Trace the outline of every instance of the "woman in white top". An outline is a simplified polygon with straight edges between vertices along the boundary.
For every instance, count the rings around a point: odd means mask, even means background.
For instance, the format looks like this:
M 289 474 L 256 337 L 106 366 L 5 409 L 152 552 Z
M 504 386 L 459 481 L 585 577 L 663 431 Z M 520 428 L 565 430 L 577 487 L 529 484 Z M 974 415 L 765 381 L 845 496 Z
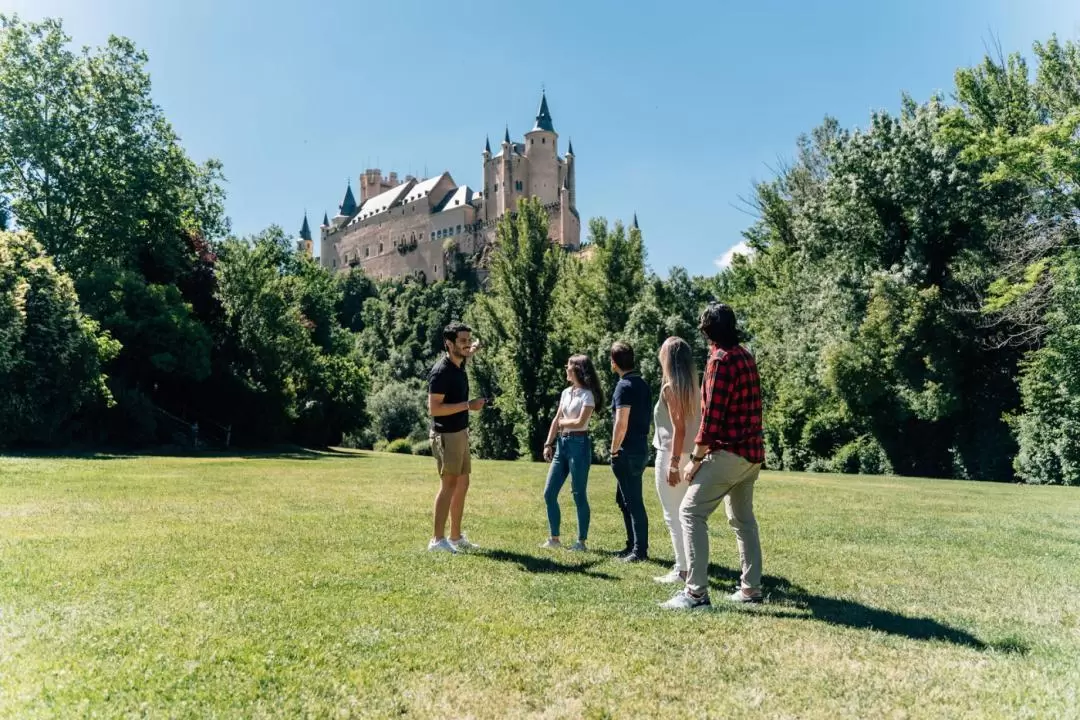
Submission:
M 566 378 L 570 385 L 562 393 L 557 413 L 551 424 L 544 449 L 544 458 L 551 463 L 544 492 L 550 532 L 549 539 L 540 547 L 547 548 L 561 548 L 560 532 L 561 512 L 558 501 L 559 493 L 569 475 L 578 518 L 578 539 L 569 549 L 577 551 L 585 551 L 590 519 L 590 509 L 587 496 L 588 476 L 592 461 L 592 449 L 588 431 L 589 422 L 595 407 L 603 402 L 603 393 L 593 363 L 586 355 L 575 355 L 569 359 L 566 369 Z
M 662 386 L 659 399 L 654 409 L 654 421 L 655 431 L 653 444 L 656 449 L 655 474 L 656 487 L 662 506 L 665 521 L 670 532 L 675 555 L 675 566 L 668 574 L 654 579 L 661 583 L 679 583 L 685 581 L 689 568 L 687 552 L 679 513 L 680 505 L 690 485 L 680 478 L 680 458 L 683 453 L 692 454 L 694 447 L 696 434 L 700 419 L 700 390 L 691 347 L 684 339 L 670 336 L 663 344 L 659 352 L 659 359 L 662 370 Z

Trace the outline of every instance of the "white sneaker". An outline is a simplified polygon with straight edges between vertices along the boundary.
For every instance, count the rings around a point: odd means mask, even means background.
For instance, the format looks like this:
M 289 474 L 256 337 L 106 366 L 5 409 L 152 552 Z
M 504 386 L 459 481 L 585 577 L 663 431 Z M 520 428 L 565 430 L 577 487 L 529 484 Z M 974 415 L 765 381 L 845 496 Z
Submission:
M 548 538 L 543 544 L 539 546 L 542 549 L 557 549 L 562 547 L 561 541 L 556 539 Z
M 661 584 L 677 584 L 685 582 L 685 577 L 678 570 L 673 568 L 670 572 L 665 575 L 656 577 L 653 578 L 654 582 Z
M 433 539 L 429 541 L 428 550 L 430 552 L 445 552 L 453 554 L 457 552 L 455 548 L 445 537 L 440 540 Z
M 567 549 L 574 552 L 587 552 L 587 547 L 585 542 L 578 540 L 572 545 Z
M 672 610 L 690 610 L 707 609 L 711 607 L 711 602 L 707 594 L 700 597 L 696 597 L 690 594 L 690 592 L 684 588 L 669 600 L 660 604 L 660 608 Z
M 465 533 L 462 533 L 461 537 L 458 541 L 450 540 L 448 542 L 455 551 L 464 552 L 478 549 L 478 546 L 470 541 L 467 537 Z

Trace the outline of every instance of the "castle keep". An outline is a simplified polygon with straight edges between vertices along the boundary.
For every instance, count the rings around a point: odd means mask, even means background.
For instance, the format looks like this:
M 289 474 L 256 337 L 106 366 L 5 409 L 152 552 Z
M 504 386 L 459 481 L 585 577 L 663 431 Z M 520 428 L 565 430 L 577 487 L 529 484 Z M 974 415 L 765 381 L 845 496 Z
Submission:
M 329 269 L 342 271 L 359 266 L 372 277 L 385 279 L 413 275 L 426 280 L 444 280 L 458 255 L 479 256 L 495 240 L 495 225 L 505 214 L 514 212 L 519 199 L 536 196 L 548 211 L 550 240 L 575 251 L 580 245 L 580 220 L 576 207 L 575 159 L 571 142 L 562 158 L 546 97 L 542 95 L 534 126 L 519 143 L 511 140 L 508 128 L 495 155 L 488 140 L 483 151 L 483 188 L 478 190 L 456 183 L 448 172 L 425 180 L 407 176 L 400 180 L 395 172 L 384 178 L 379 169 L 367 169 L 360 178 L 358 203 L 350 182 L 335 218 L 325 216 L 320 231 L 320 263 Z M 298 247 L 311 254 L 314 240 L 305 214 Z

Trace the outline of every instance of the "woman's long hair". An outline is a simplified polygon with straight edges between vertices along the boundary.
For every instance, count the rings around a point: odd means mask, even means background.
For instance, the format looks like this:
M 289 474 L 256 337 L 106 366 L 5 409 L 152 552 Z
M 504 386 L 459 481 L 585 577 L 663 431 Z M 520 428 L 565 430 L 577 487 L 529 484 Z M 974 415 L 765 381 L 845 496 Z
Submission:
M 586 355 L 579 354 L 570 357 L 568 363 L 572 373 L 578 385 L 591 391 L 596 407 L 604 406 L 604 396 L 602 387 L 591 359 Z
M 664 384 L 670 387 L 674 400 L 678 405 L 684 418 L 688 418 L 700 391 L 692 349 L 686 341 L 679 337 L 669 337 L 660 348 L 659 357 Z

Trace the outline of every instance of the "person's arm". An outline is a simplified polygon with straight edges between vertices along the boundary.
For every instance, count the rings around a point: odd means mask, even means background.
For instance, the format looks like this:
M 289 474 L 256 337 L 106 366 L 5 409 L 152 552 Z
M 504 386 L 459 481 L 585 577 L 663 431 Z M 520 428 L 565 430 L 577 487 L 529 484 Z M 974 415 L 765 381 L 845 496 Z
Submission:
M 628 427 L 628 423 L 630 412 L 630 406 L 624 407 L 617 407 L 615 413 L 615 417 L 610 450 L 611 457 L 615 457 L 621 450 L 622 444 Z
M 708 362 L 702 388 L 703 400 L 701 423 L 695 441 L 695 448 L 692 456 L 684 469 L 684 477 L 688 480 L 692 480 L 700 466 L 701 461 L 710 450 L 723 439 L 721 434 L 725 419 L 731 383 L 730 366 L 718 357 L 712 355 Z
M 432 417 L 439 417 L 451 415 L 466 411 L 478 411 L 483 408 L 486 401 L 483 399 L 476 399 L 467 402 L 453 403 L 448 403 L 444 402 L 445 394 L 428 393 L 428 402 L 429 412 Z
M 667 481 L 670 486 L 676 486 L 680 480 L 680 469 L 681 451 L 686 433 L 684 422 L 685 413 L 681 403 L 675 398 L 670 386 L 665 386 L 661 391 L 662 400 L 667 405 L 674 427 L 674 431 L 671 462 L 670 462 Z
M 571 432 L 583 430 L 587 427 L 594 409 L 593 406 L 585 405 L 578 416 L 573 419 L 564 419 L 559 423 L 560 429 Z
M 559 424 L 559 419 L 557 414 L 552 420 L 545 443 L 543 453 L 543 459 L 548 462 L 552 461 L 555 442 L 555 438 Z

